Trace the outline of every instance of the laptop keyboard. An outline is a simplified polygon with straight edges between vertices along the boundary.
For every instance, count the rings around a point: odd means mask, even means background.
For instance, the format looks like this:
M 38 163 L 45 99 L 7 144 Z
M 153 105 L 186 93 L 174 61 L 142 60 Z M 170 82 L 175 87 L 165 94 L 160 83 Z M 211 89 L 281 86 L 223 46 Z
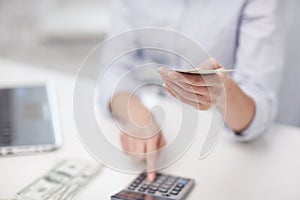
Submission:
M 0 144 L 1 146 L 5 145 L 10 144 L 11 140 L 11 135 L 10 116 L 10 94 L 9 90 L 5 89 L 1 89 L 3 90 L 0 90 Z

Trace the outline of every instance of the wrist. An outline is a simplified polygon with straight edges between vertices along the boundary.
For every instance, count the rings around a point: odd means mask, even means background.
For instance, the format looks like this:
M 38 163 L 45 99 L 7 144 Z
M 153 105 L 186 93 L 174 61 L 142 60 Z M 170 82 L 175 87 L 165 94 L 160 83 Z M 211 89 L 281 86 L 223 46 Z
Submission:
M 141 104 L 135 106 L 130 109 L 129 110 L 129 115 L 128 120 L 125 121 L 122 126 L 122 131 L 127 133 L 134 137 L 146 139 L 154 136 L 160 133 L 160 128 L 154 117 L 150 111 L 142 105 Z
M 127 123 L 134 124 L 142 128 L 148 126 L 152 121 L 152 116 L 150 111 L 141 104 L 137 105 L 135 105 L 129 106 L 129 112 L 128 110 L 129 116 Z
M 232 78 L 228 76 L 224 80 L 224 86 L 225 90 L 224 95 L 224 101 L 216 106 L 223 115 L 228 126 L 232 129 L 237 132 L 242 132 L 249 126 L 253 119 L 255 112 L 255 104 L 252 98 L 245 94 L 241 88 L 239 86 Z
M 219 101 L 217 102 L 216 107 L 223 113 L 225 112 L 225 108 L 227 105 L 227 100 L 228 102 L 230 95 L 231 97 L 235 92 L 237 86 L 233 79 L 227 74 L 224 74 L 222 78 L 223 82 L 223 87 L 222 85 L 223 92 L 221 96 Z
M 141 103 L 139 99 L 129 93 L 121 93 L 116 95 L 112 98 L 112 99 L 110 107 L 113 115 L 117 120 L 123 123 L 133 123 L 140 126 L 144 126 L 150 123 L 151 119 L 151 115 L 149 110 Z

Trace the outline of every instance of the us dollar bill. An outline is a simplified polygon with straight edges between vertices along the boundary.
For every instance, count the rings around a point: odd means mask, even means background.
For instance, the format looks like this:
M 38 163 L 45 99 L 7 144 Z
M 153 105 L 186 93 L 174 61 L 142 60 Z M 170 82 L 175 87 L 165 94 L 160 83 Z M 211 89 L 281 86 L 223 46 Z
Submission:
M 81 160 L 64 160 L 59 163 L 47 173 L 23 189 L 18 193 L 18 197 L 23 200 L 68 200 L 73 199 L 100 171 L 103 165 L 96 163 L 88 162 Z

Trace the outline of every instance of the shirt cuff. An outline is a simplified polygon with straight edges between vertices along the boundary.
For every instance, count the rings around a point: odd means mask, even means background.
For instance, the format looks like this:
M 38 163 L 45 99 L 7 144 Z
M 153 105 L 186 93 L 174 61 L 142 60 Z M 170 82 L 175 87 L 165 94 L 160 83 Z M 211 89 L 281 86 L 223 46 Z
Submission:
M 249 96 L 254 100 L 255 106 L 255 113 L 251 123 L 250 124 L 243 132 L 239 133 L 232 131 L 232 133 L 235 139 L 242 142 L 247 142 L 252 141 L 258 138 L 263 135 L 264 132 L 266 132 L 273 120 L 276 112 L 273 112 L 274 108 L 276 108 L 276 105 L 274 105 L 274 101 L 271 100 L 267 97 L 262 94 L 258 91 L 256 91 L 250 90 L 245 87 L 241 86 L 242 90 Z

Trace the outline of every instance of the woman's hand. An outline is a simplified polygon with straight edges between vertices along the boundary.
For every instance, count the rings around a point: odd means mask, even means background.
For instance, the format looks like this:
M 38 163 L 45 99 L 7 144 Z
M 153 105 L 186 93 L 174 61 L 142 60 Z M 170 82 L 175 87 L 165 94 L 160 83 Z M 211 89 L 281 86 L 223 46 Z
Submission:
M 196 75 L 186 74 L 167 69 L 168 68 L 160 67 L 158 72 L 165 83 L 163 86 L 170 94 L 181 101 L 194 107 L 200 110 L 206 110 L 217 104 L 224 104 L 225 98 L 225 86 L 228 76 L 226 73 L 218 73 L 210 75 Z M 214 59 L 212 58 L 207 60 L 196 68 L 200 69 L 204 69 L 208 70 L 224 68 Z
M 206 110 L 215 105 L 224 117 L 227 125 L 237 133 L 241 134 L 251 123 L 255 115 L 256 109 L 254 100 L 245 93 L 243 91 L 235 81 L 226 73 L 218 73 L 211 75 L 194 75 L 181 73 L 165 68 L 160 68 L 158 71 L 162 78 L 165 82 L 164 87 L 171 95 L 185 103 L 190 105 L 200 110 Z M 202 69 L 218 69 L 223 68 L 217 61 L 216 59 L 210 58 L 203 63 L 197 68 Z
M 149 138 L 144 139 L 136 137 L 133 137 L 130 133 L 130 135 L 127 133 L 121 132 L 120 137 L 123 151 L 134 159 L 138 161 L 146 162 L 147 170 L 147 179 L 151 182 L 155 180 L 156 174 L 155 169 L 156 171 L 156 164 L 158 153 L 159 150 L 165 146 L 165 140 L 161 132 Z
M 156 174 L 155 172 L 156 168 L 156 162 L 159 150 L 165 145 L 165 141 L 160 129 L 159 125 L 158 125 L 148 109 L 144 107 L 138 99 L 128 93 L 124 93 L 115 96 L 112 100 L 111 105 L 111 109 L 113 114 L 117 119 L 120 123 L 120 128 L 121 132 L 120 137 L 122 148 L 124 152 L 132 157 L 136 160 L 146 162 L 147 168 L 147 177 L 149 181 L 154 181 Z

